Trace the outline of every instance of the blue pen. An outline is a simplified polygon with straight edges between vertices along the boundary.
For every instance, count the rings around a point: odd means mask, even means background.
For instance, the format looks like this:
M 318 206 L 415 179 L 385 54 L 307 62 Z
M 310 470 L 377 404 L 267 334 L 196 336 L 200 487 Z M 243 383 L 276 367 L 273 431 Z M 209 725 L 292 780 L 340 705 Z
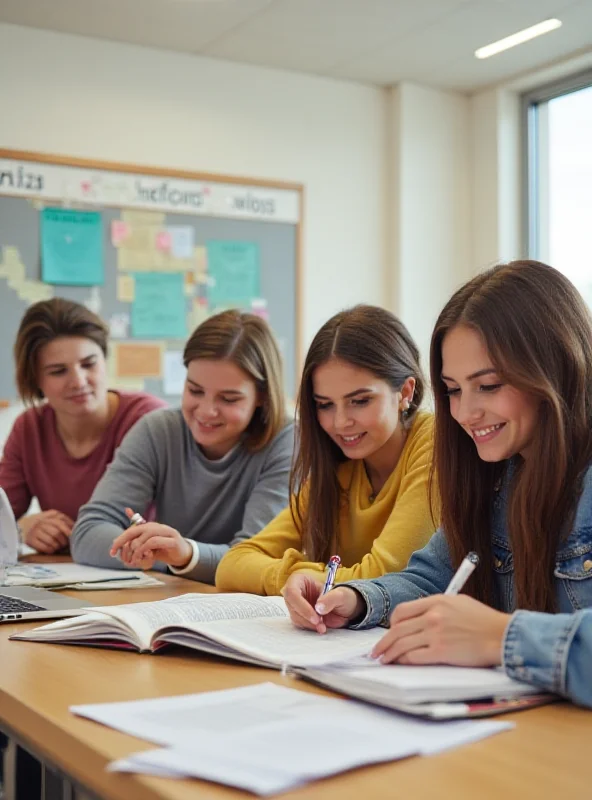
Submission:
M 339 556 L 335 555 L 329 559 L 327 566 L 328 571 L 326 579 L 322 593 L 323 595 L 327 593 L 332 590 L 335 578 L 335 575 L 337 570 L 341 564 L 341 560 Z

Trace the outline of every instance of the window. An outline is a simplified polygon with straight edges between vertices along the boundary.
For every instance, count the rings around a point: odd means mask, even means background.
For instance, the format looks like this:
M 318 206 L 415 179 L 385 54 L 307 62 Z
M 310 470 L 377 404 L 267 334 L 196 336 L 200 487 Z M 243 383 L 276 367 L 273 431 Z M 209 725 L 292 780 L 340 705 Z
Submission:
M 527 152 L 528 251 L 530 257 L 542 260 L 561 270 L 580 290 L 588 304 L 592 307 L 592 70 L 524 97 L 524 111 L 526 116 Z

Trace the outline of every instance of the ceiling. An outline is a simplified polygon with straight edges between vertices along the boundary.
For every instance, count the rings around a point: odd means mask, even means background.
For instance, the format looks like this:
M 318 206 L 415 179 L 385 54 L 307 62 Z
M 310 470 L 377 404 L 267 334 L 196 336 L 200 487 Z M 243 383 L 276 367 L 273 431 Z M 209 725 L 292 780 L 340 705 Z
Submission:
M 592 0 L 0 0 L 0 21 L 9 23 L 252 64 L 386 86 L 405 80 L 467 92 L 507 79 L 592 48 Z M 564 23 L 560 29 L 482 62 L 474 58 L 474 49 L 550 17 L 558 17 Z

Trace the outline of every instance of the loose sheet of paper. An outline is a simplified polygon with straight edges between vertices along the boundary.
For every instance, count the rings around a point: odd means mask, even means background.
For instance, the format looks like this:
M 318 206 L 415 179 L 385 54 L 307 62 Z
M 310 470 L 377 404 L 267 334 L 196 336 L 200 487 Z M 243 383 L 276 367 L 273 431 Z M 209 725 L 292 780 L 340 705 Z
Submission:
M 168 745 L 169 749 L 138 753 L 111 765 L 111 769 L 164 775 L 195 776 L 243 788 L 262 795 L 279 792 L 312 780 L 363 765 L 420 754 L 430 754 L 471 742 L 513 727 L 510 723 L 482 722 L 433 723 L 415 720 L 373 707 L 265 683 L 253 686 L 203 694 L 143 701 L 71 707 L 73 712 L 144 739 Z M 318 749 L 323 742 L 331 745 Z

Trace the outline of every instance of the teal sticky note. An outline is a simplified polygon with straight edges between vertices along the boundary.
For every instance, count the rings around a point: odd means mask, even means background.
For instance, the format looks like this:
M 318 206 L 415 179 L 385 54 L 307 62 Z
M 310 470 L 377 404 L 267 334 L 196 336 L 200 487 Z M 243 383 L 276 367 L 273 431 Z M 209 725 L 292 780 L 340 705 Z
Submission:
M 235 306 L 242 307 L 250 307 L 253 300 L 260 297 L 260 257 L 258 244 L 252 242 L 230 241 L 209 241 L 207 245 L 208 285 L 208 304 L 210 308 Z
M 180 273 L 136 272 L 134 276 L 135 280 L 135 298 L 132 305 L 131 314 L 132 337 L 139 338 L 153 339 L 170 338 L 183 339 L 187 338 L 186 301 L 184 293 L 184 274 Z
M 47 208 L 42 211 L 41 222 L 41 239 L 42 281 L 51 284 L 90 286 L 104 285 L 103 238 L 103 227 L 100 213 L 56 208 Z

